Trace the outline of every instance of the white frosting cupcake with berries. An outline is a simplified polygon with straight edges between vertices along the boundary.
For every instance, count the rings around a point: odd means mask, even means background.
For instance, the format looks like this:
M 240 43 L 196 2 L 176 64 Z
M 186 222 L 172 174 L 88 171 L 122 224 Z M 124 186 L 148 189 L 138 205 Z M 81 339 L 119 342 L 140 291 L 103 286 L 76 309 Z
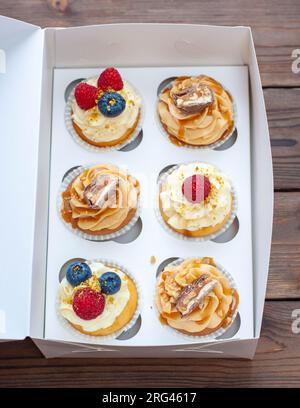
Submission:
M 115 265 L 108 264 L 98 261 L 73 262 L 67 267 L 66 275 L 60 283 L 59 292 L 59 314 L 74 328 L 81 333 L 92 336 L 107 336 L 118 332 L 131 322 L 136 313 L 138 302 L 138 295 L 136 286 L 134 280 L 121 268 Z
M 211 236 L 223 230 L 225 226 L 229 226 L 229 222 L 233 219 L 235 206 L 236 206 L 234 192 L 229 178 L 214 166 L 206 163 L 198 162 L 179 165 L 174 168 L 160 180 L 159 201 L 159 209 L 164 223 L 173 231 L 185 236 L 195 238 Z
M 142 99 L 133 86 L 123 79 L 118 71 L 114 68 L 107 68 L 98 76 L 89 78 L 81 82 L 75 87 L 74 94 L 71 95 L 70 106 L 70 110 L 72 129 L 81 140 L 89 145 L 102 148 L 112 147 L 125 144 L 133 138 L 140 126 L 141 119 Z

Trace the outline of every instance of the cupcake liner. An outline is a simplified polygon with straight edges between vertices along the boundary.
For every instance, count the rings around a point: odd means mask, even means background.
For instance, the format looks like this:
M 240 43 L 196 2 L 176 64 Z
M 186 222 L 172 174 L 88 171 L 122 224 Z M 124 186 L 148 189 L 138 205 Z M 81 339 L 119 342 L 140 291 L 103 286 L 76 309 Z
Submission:
M 187 241 L 196 242 L 203 242 L 214 239 L 225 232 L 230 226 L 233 222 L 236 216 L 237 210 L 237 196 L 236 191 L 230 179 L 231 190 L 233 197 L 233 206 L 230 217 L 225 225 L 216 232 L 202 237 L 194 237 L 186 236 L 174 230 L 166 223 L 161 214 L 159 204 L 159 198 L 161 186 L 165 181 L 169 174 L 170 174 L 180 166 L 186 164 L 190 164 L 195 162 L 193 161 L 191 162 L 184 162 L 174 166 L 160 176 L 158 180 L 158 190 L 155 199 L 154 207 L 156 216 L 158 220 L 164 229 L 173 236 L 180 239 Z
M 56 297 L 56 312 L 58 319 L 65 330 L 69 332 L 74 338 L 74 342 L 79 342 L 97 344 L 102 344 L 103 341 L 112 340 L 116 339 L 120 334 L 128 330 L 133 327 L 141 313 L 141 304 L 142 306 L 140 284 L 132 274 L 124 266 L 119 263 L 115 262 L 111 260 L 103 259 L 94 259 L 92 260 L 88 260 L 85 262 L 100 262 L 108 266 L 119 269 L 132 279 L 136 287 L 138 296 L 137 305 L 135 312 L 130 321 L 123 327 L 117 331 L 109 335 L 101 336 L 96 336 L 84 334 L 74 328 L 69 321 L 62 316 L 59 309 L 60 304 L 59 295 L 59 290 Z
M 65 106 L 64 117 L 66 127 L 69 133 L 72 137 L 74 141 L 82 147 L 89 151 L 96 152 L 112 151 L 119 150 L 135 140 L 141 131 L 144 118 L 144 105 L 142 97 L 135 87 L 130 83 L 126 81 L 134 90 L 140 97 L 142 102 L 141 104 L 139 121 L 135 129 L 132 133 L 129 138 L 124 141 L 123 142 L 113 146 L 101 147 L 95 146 L 84 141 L 77 133 L 73 126 L 73 122 L 71 116 L 72 109 L 72 105 L 75 99 L 74 93 L 75 89 L 75 85 L 69 95 Z
M 78 236 L 87 240 L 96 241 L 100 242 L 105 241 L 113 240 L 127 233 L 134 225 L 137 221 L 140 216 L 141 209 L 140 206 L 140 199 L 138 199 L 138 205 L 135 213 L 133 217 L 128 224 L 123 227 L 119 230 L 111 233 L 110 234 L 94 235 L 86 233 L 77 228 L 73 228 L 71 224 L 66 222 L 61 216 L 62 198 L 62 194 L 67 188 L 74 179 L 78 176 L 86 169 L 90 168 L 92 165 L 88 166 L 80 166 L 71 171 L 63 180 L 61 185 L 59 191 L 57 198 L 57 209 L 59 217 L 65 226 L 72 232 Z
M 237 307 L 232 317 L 231 323 L 225 328 L 220 328 L 214 332 L 208 335 L 191 335 L 183 333 L 167 324 L 163 326 L 172 333 L 181 338 L 181 339 L 190 340 L 196 339 L 198 343 L 200 342 L 215 341 L 220 336 L 224 334 L 232 325 L 237 315 L 238 311 L 238 307 Z M 223 266 L 218 263 L 215 263 L 217 268 L 229 281 L 230 285 L 233 289 L 237 290 L 237 287 L 233 278 L 223 267 Z M 196 257 L 190 257 L 186 258 L 180 258 L 176 260 L 169 263 L 168 265 L 175 266 L 181 264 L 184 260 L 198 258 Z M 155 284 L 154 299 L 154 304 L 158 319 L 160 314 L 156 304 L 156 286 Z M 158 281 L 159 281 L 162 271 L 156 279 L 156 285 Z
M 237 117 L 238 119 L 237 113 L 237 109 L 236 104 L 232 95 L 230 91 L 225 87 L 221 84 L 224 90 L 229 93 L 232 99 L 233 111 L 233 116 L 234 126 L 232 130 L 226 137 L 208 145 L 202 145 L 200 146 L 184 144 L 185 145 L 179 145 L 176 147 L 183 148 L 191 149 L 206 150 L 212 150 L 222 146 L 225 142 L 229 140 L 234 133 L 236 129 Z M 158 104 L 160 96 L 164 91 L 170 87 L 173 81 L 172 81 L 164 87 L 162 89 L 158 96 L 156 104 L 156 122 L 159 128 L 161 133 L 166 137 L 170 143 L 170 136 L 166 130 L 161 122 L 158 111 Z

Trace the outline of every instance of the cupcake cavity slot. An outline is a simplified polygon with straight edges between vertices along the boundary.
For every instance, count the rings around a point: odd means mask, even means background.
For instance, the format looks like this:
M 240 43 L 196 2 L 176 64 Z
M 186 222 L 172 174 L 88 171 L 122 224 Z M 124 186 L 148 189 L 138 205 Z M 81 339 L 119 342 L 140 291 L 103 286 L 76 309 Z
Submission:
M 129 143 L 122 147 L 105 149 L 84 145 L 82 139 L 74 141 L 74 136 L 69 133 L 74 127 L 67 119 L 70 115 L 72 92 L 79 79 L 97 77 L 104 68 L 74 68 L 54 69 L 50 180 L 46 288 L 45 338 L 69 342 L 102 345 L 109 347 L 152 347 L 169 346 L 180 348 L 205 343 L 212 345 L 226 338 L 243 339 L 253 338 L 253 299 L 251 205 L 250 134 L 248 83 L 248 71 L 246 66 L 183 67 L 144 67 L 118 68 L 122 78 L 137 89 L 143 103 L 143 123 L 133 141 L 135 148 L 131 149 Z M 166 262 L 195 257 L 212 257 L 228 272 L 234 281 L 240 297 L 238 313 L 228 330 L 209 337 L 185 335 L 167 327 L 159 321 L 153 297 L 157 278 L 155 273 L 160 273 Z M 114 334 L 96 338 L 79 332 L 57 313 L 57 292 L 64 273 L 61 268 L 66 269 L 68 260 L 77 260 L 109 259 L 125 268 L 137 284 L 140 301 L 138 312 L 129 327 Z M 188 75 L 195 76 L 201 74 L 216 78 L 232 96 L 238 113 L 234 120 L 239 135 L 232 146 L 225 150 L 190 148 L 181 148 L 171 143 L 168 137 L 163 137 L 158 126 L 157 107 L 157 90 L 163 80 Z M 209 163 L 228 176 L 234 187 L 234 195 L 239 201 L 230 220 L 236 234 L 233 239 L 218 241 L 222 234 L 204 239 L 184 239 L 169 231 L 157 217 L 157 183 L 177 165 L 196 162 Z M 107 163 L 122 169 L 137 179 L 140 185 L 139 205 L 130 227 L 120 233 L 116 232 L 100 238 L 88 233 L 74 231 L 70 223 L 63 222 L 60 215 L 61 194 L 77 176 L 90 167 Z M 99 195 L 91 198 L 91 207 L 98 204 Z

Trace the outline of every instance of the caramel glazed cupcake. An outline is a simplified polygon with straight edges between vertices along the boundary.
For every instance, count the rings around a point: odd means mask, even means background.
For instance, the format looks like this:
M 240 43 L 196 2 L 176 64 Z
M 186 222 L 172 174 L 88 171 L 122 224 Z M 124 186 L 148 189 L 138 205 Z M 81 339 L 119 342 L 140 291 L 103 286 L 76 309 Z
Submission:
M 66 319 L 74 328 L 84 334 L 95 336 L 103 336 L 113 334 L 121 329 L 130 322 L 137 308 L 138 298 L 136 286 L 131 278 L 118 268 L 104 265 L 102 262 L 73 262 L 67 269 L 66 276 L 61 282 L 59 290 L 59 311 L 62 317 Z
M 207 146 L 226 139 L 233 131 L 235 126 L 233 116 L 233 103 L 231 95 L 214 79 L 204 75 L 194 77 L 179 77 L 172 83 L 171 87 L 164 90 L 159 97 L 158 112 L 162 125 L 168 134 L 172 142 L 178 145 Z
M 227 328 L 232 322 L 239 303 L 239 297 L 237 291 L 231 287 L 230 283 L 227 277 L 222 274 L 215 264 L 212 258 L 196 258 L 185 260 L 177 266 L 168 265 L 164 270 L 158 280 L 156 290 L 156 303 L 160 316 L 161 322 L 185 334 L 201 336 L 210 335 L 218 330 Z
M 166 225 L 176 232 L 189 237 L 205 237 L 218 232 L 228 223 L 232 216 L 234 205 L 234 198 L 231 185 L 226 176 L 213 166 L 205 163 L 196 162 L 178 166 L 162 181 L 160 186 L 159 201 L 160 213 Z
M 75 88 L 75 98 L 72 104 L 72 122 L 75 130 L 79 137 L 89 144 L 99 147 L 107 147 L 121 144 L 131 137 L 139 122 L 141 113 L 141 98 L 127 81 L 123 81 L 118 71 L 114 68 L 108 68 L 103 71 L 99 77 L 94 77 L 80 83 Z
M 117 232 L 130 223 L 137 211 L 140 189 L 139 182 L 133 177 L 115 166 L 103 164 L 94 166 L 85 170 L 73 180 L 62 194 L 62 201 L 61 214 L 64 221 L 71 224 L 73 228 L 88 234 L 100 236 Z

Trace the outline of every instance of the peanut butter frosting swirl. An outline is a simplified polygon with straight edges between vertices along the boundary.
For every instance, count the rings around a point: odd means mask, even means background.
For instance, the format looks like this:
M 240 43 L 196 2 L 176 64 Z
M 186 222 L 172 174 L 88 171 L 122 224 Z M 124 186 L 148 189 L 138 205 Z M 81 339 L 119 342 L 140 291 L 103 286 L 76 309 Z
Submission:
M 162 321 L 173 328 L 185 333 L 193 335 L 207 335 L 212 333 L 219 329 L 228 327 L 231 323 L 235 314 L 239 301 L 238 293 L 231 285 L 228 279 L 218 268 L 215 264 L 212 258 L 194 258 L 185 260 L 178 265 L 168 265 L 164 270 L 158 280 L 156 291 L 156 304 Z
M 102 164 L 91 167 L 85 170 L 71 182 L 67 189 L 62 194 L 62 205 L 61 212 L 63 219 L 67 222 L 72 224 L 73 228 L 77 228 L 85 232 L 96 235 L 107 234 L 120 229 L 129 223 L 133 217 L 137 209 L 140 189 L 138 181 L 133 177 L 115 166 L 106 164 Z
M 159 116 L 162 124 L 169 135 L 172 141 L 178 144 L 184 144 L 198 146 L 204 146 L 212 144 L 222 139 L 231 134 L 234 128 L 233 109 L 233 102 L 231 96 L 223 87 L 223 86 L 212 78 L 204 75 L 200 75 L 196 77 L 179 77 L 173 82 L 171 87 L 163 91 L 159 97 L 158 110 Z

